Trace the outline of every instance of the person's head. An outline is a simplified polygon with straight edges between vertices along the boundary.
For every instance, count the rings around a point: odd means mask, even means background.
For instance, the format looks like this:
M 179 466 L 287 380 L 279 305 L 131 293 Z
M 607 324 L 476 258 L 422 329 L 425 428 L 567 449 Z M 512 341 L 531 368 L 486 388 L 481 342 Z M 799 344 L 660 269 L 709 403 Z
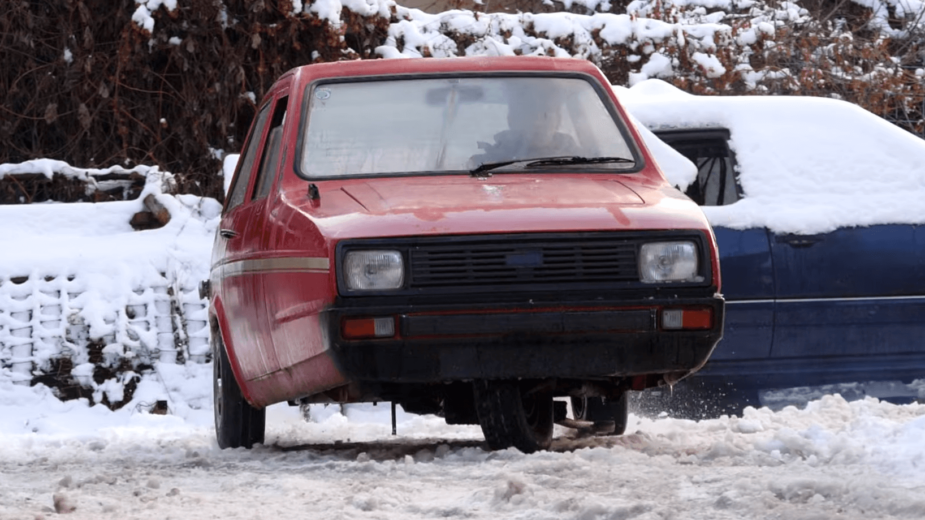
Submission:
M 548 99 L 544 99 L 537 95 L 527 95 L 520 98 L 513 98 L 509 101 L 507 118 L 509 129 L 523 136 L 527 140 L 536 144 L 543 144 L 550 140 L 557 132 L 561 121 L 560 106 L 550 103 Z

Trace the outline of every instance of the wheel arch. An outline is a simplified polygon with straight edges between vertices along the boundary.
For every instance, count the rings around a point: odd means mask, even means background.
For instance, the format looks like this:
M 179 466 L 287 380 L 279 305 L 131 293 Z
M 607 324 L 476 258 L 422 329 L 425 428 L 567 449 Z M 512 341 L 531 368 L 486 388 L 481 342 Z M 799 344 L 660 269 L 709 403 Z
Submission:
M 247 382 L 241 375 L 241 370 L 235 354 L 235 346 L 226 332 L 229 327 L 222 303 L 220 298 L 216 297 L 211 302 L 209 314 L 210 338 L 211 343 L 217 338 L 221 340 L 221 344 L 227 353 L 234 377 L 241 389 L 242 395 L 249 404 L 253 405 L 253 400 L 248 387 Z M 213 352 L 213 356 L 212 363 L 216 362 L 216 358 Z

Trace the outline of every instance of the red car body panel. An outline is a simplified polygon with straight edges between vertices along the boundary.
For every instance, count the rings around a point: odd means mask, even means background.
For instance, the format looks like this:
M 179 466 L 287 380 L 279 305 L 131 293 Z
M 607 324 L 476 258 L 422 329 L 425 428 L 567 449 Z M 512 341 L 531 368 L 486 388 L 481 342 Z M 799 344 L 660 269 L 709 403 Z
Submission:
M 265 97 L 264 103 L 275 103 L 288 96 L 279 167 L 267 198 L 248 200 L 223 214 L 220 229 L 235 233 L 234 238 L 217 237 L 213 256 L 212 311 L 246 400 L 258 407 L 343 387 L 349 381 L 329 355 L 329 344 L 319 314 L 336 300 L 335 247 L 340 240 L 369 237 L 402 237 L 553 232 L 667 230 L 698 230 L 706 235 L 716 291 L 720 290 L 719 263 L 711 228 L 699 208 L 669 185 L 632 125 L 626 124 L 646 166 L 633 174 L 561 172 L 546 169 L 542 174 L 496 174 L 486 179 L 457 174 L 311 181 L 319 196 L 309 196 L 309 182 L 295 172 L 303 97 L 312 81 L 357 76 L 433 74 L 444 72 L 551 71 L 581 73 L 606 86 L 608 82 L 599 70 L 586 61 L 542 58 L 469 58 L 343 62 L 302 67 L 285 74 Z M 623 121 L 629 120 L 610 88 L 606 90 Z M 256 175 L 249 175 L 247 193 L 253 193 Z

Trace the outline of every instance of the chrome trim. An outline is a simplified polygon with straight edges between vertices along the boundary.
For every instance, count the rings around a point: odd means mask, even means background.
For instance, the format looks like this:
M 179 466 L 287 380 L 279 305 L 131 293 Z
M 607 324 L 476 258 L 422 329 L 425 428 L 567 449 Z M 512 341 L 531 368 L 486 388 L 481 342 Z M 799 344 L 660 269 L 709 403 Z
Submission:
M 243 260 L 224 263 L 213 267 L 213 272 L 219 270 L 221 278 L 225 278 L 247 274 L 291 272 L 300 272 L 326 274 L 330 272 L 330 259 L 322 257 L 285 257 L 278 258 Z

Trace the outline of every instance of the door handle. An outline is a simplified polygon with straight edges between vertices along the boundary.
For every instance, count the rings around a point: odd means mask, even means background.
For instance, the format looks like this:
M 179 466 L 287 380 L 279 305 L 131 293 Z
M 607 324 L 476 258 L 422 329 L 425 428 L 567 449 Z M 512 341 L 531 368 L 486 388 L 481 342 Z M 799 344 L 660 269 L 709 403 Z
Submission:
M 809 247 L 823 240 L 821 237 L 809 235 L 776 235 L 776 242 L 784 242 L 796 248 L 802 248 Z
M 229 229 L 220 229 L 219 232 L 220 236 L 224 238 L 229 239 L 234 238 L 238 236 L 238 234 L 236 231 Z

